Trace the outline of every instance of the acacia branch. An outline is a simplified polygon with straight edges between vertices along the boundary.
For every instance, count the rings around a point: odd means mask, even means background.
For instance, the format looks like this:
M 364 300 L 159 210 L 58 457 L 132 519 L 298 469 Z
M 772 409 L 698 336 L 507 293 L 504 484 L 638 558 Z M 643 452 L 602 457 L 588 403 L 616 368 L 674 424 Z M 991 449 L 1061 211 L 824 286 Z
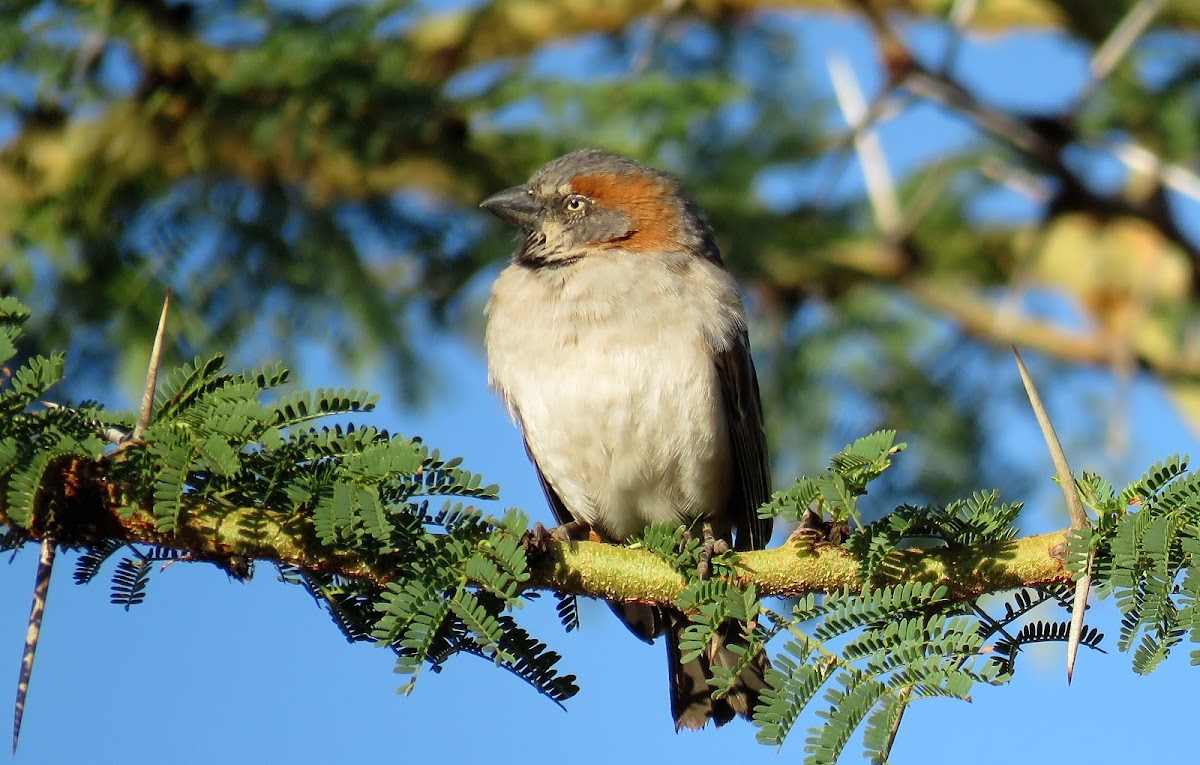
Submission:
M 945 585 L 961 597 L 1031 585 L 1071 581 L 1061 559 L 1066 534 L 1065 530 L 1024 538 L 997 547 L 912 549 L 894 552 L 884 575 L 876 576 L 875 584 L 922 582 Z M 555 544 L 546 559 L 535 565 L 530 583 L 537 588 L 610 599 L 666 604 L 675 602 L 686 582 L 666 561 L 647 551 L 582 541 L 573 545 Z M 754 584 L 760 596 L 796 596 L 814 592 L 834 592 L 862 587 L 866 575 L 862 562 L 844 547 L 790 540 L 772 549 L 740 553 L 737 568 L 739 579 Z
M 983 132 L 1023 153 L 1057 181 L 1061 189 L 1048 210 L 1048 218 L 1080 210 L 1106 221 L 1126 216 L 1145 221 L 1186 254 L 1192 265 L 1191 293 L 1200 292 L 1200 246 L 1185 233 L 1165 196 L 1169 178 L 1171 188 L 1195 191 L 1196 176 L 1183 168 L 1160 161 L 1146 150 L 1143 155 L 1118 152 L 1124 163 L 1139 162 L 1144 166 L 1150 163 L 1155 186 L 1152 193 L 1138 195 L 1105 193 L 1093 189 L 1085 177 L 1073 169 L 1063 153 L 1069 147 L 1082 142 L 1075 124 L 1081 101 L 1072 111 L 1051 117 L 1033 117 L 1004 111 L 982 101 L 967 85 L 946 71 L 938 71 L 922 63 L 878 4 L 863 0 L 855 0 L 879 39 L 880 63 L 890 84 L 969 119 Z M 1130 38 L 1144 33 L 1149 22 L 1135 19 L 1127 26 L 1123 23 L 1107 38 L 1093 60 L 1093 85 L 1108 74 L 1108 61 L 1133 42 Z
M 790 250 L 766 258 L 767 278 L 756 285 L 760 290 L 801 289 L 817 284 L 844 284 L 848 276 L 897 285 L 921 307 L 950 321 L 967 335 L 999 348 L 1006 349 L 1014 345 L 1069 363 L 1111 369 L 1116 352 L 1112 340 L 1096 329 L 1066 329 L 1054 321 L 1032 317 L 997 306 L 983 285 L 978 287 L 911 268 L 911 261 L 930 262 L 934 257 L 911 235 L 896 243 L 874 235 L 839 246 L 828 259 L 828 270 L 822 271 L 813 268 L 811 263 L 797 263 Z M 1170 381 L 1189 382 L 1200 378 L 1200 354 L 1186 349 L 1172 348 L 1169 354 L 1150 345 L 1134 347 L 1134 362 L 1138 368 Z
M 540 0 L 495 0 L 480 7 L 450 12 L 435 17 L 417 27 L 410 39 L 423 60 L 430 62 L 431 72 L 447 65 L 463 66 L 499 57 L 522 55 L 553 39 L 593 32 L 613 32 L 660 8 L 661 0 L 576 0 L 570 3 L 547 3 Z M 1075 19 L 1058 4 L 1044 0 L 1008 0 L 1002 3 L 982 3 L 971 16 L 971 28 L 989 32 L 1013 31 L 1032 27 L 1061 29 L 1071 27 Z M 790 10 L 849 12 L 861 6 L 852 0 L 697 0 L 687 4 L 687 13 L 715 22 L 727 21 L 730 16 L 759 12 Z M 880 13 L 898 11 L 911 16 L 940 18 L 946 10 L 946 0 L 875 0 L 866 4 Z M 1165 23 L 1187 29 L 1200 27 L 1200 10 L 1182 2 L 1163 13 Z
M 369 561 L 357 552 L 321 545 L 306 513 L 186 502 L 177 529 L 167 533 L 156 528 L 153 515 L 143 507 L 122 513 L 120 491 L 107 480 L 103 463 L 73 457 L 54 462 L 45 478 L 44 500 L 53 510 L 55 539 L 65 546 L 92 544 L 108 539 L 163 546 L 184 551 L 192 560 L 209 561 L 228 567 L 246 559 L 290 565 L 308 571 L 334 574 L 383 586 L 404 563 L 400 554 Z M 1023 538 L 1000 546 L 974 548 L 948 547 L 896 551 L 874 584 L 916 581 L 947 585 L 958 598 L 1049 582 L 1070 582 L 1062 561 L 1066 531 Z M 669 605 L 677 600 L 686 582 L 667 561 L 649 551 L 592 542 L 552 543 L 544 555 L 531 562 L 528 588 L 617 600 Z M 790 540 L 777 548 L 740 554 L 736 574 L 746 583 L 753 583 L 761 596 L 787 596 L 860 588 L 865 582 L 863 563 L 844 547 Z M 6 492 L 0 491 L 0 525 L 13 526 L 5 505 Z M 32 540 L 44 539 L 48 531 L 36 525 L 28 532 Z
M 411 115 L 419 131 L 397 127 L 391 142 L 406 148 L 370 162 L 312 128 L 310 105 L 298 111 L 283 106 L 296 102 L 295 91 L 270 83 L 244 83 L 230 74 L 258 65 L 261 51 L 210 45 L 171 19 L 170 12 L 155 4 L 116 2 L 117 24 L 105 33 L 126 39 L 143 72 L 141 85 L 130 99 L 113 99 L 105 111 L 86 120 L 73 120 L 67 110 L 52 110 L 47 119 L 29 119 L 0 153 L 0 203 L 33 204 L 68 193 L 79 176 L 94 172 L 110 179 L 111 186 L 144 184 L 149 177 L 159 186 L 195 174 L 228 174 L 257 184 L 272 180 L 302 184 L 315 205 L 391 192 L 408 185 L 420 185 L 459 199 L 478 199 L 482 185 L 461 177 L 468 119 L 455 104 L 440 99 L 441 86 L 454 75 L 485 62 L 526 56 L 549 42 L 587 33 L 616 33 L 641 19 L 661 12 L 661 0 L 580 0 L 570 3 L 547 3 L 540 0 L 495 0 L 489 3 L 421 18 L 402 40 L 409 83 L 438 106 L 431 113 Z M 1025 29 L 1029 27 L 1070 28 L 1073 19 L 1047 0 L 1011 0 L 981 5 L 971 16 L 971 29 L 987 31 Z M 859 3 L 842 0 L 703 0 L 686 4 L 686 14 L 715 24 L 759 13 L 778 11 L 853 12 Z M 866 3 L 879 13 L 896 9 L 915 16 L 940 17 L 945 0 Z M 1164 23 L 1182 29 L 1200 29 L 1200 13 L 1182 5 L 1163 13 Z M 935 101 L 942 94 L 956 108 L 979 105 L 968 95 L 935 80 L 927 84 Z M 267 142 L 249 116 L 263 114 L 280 120 Z M 1030 131 L 999 111 L 994 113 L 1010 140 Z M 367 69 L 381 56 L 381 49 L 365 44 L 356 64 Z M 309 136 L 298 145 L 296 135 Z

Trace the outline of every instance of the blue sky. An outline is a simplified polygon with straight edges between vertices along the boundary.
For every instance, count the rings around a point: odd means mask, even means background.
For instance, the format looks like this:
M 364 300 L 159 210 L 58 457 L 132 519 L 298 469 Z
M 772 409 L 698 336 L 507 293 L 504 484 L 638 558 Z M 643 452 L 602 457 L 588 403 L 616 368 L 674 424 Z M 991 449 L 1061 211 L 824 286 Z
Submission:
M 682 760 L 743 763 L 797 761 L 803 756 L 804 731 L 796 732 L 780 754 L 754 743 L 754 728 L 738 721 L 719 731 L 676 735 L 668 717 L 665 650 L 634 641 L 599 602 L 582 604 L 582 631 L 563 635 L 549 602 L 528 608 L 519 618 L 565 657 L 559 666 L 578 675 L 582 691 L 561 710 L 516 679 L 472 658 L 454 659 L 440 675 L 425 673 L 411 698 L 398 697 L 390 653 L 363 645 L 349 645 L 301 589 L 278 584 L 267 566 L 251 584 L 235 584 L 211 567 L 178 564 L 152 579 L 147 602 L 127 613 L 109 604 L 104 577 L 85 588 L 71 583 L 71 559 L 65 556 L 56 571 L 17 761 L 28 763 L 116 763 L 145 758 L 172 763 L 308 763 L 382 761 L 528 763 L 561 758 L 574 764 Z M 1015 760 L 1173 761 L 1191 747 L 1195 671 L 1187 666 L 1186 649 L 1149 678 L 1134 677 L 1126 655 L 1083 654 L 1071 689 L 1063 681 L 1061 646 L 1027 656 L 1011 686 L 978 689 L 973 704 L 937 700 L 916 705 L 906 717 L 892 760 L 897 763 L 1009 763 Z M 387 400 L 367 421 L 398 432 L 418 435 L 503 487 L 500 506 L 518 506 L 544 521 L 551 520 L 518 435 L 487 388 L 480 351 L 452 335 L 435 343 L 441 389 L 420 411 L 398 408 Z M 1086 51 L 1049 35 L 1022 34 L 968 45 L 959 73 L 996 105 L 1034 109 L 1064 104 L 1078 90 L 1086 73 Z M 1138 382 L 1129 416 L 1133 436 L 1125 472 L 1172 452 L 1196 451 L 1194 438 L 1176 420 L 1155 385 Z M 878 87 L 868 34 L 858 23 L 804 15 L 795 19 L 814 84 L 827 89 L 823 63 L 829 50 L 845 50 L 869 93 Z M 882 135 L 889 159 L 904 169 L 966 138 L 962 126 L 923 106 L 885 125 Z M 7 582 L 0 595 L 0 647 L 7 651 L 14 685 L 37 553 L 29 547 L 3 572 Z M 324 337 L 313 337 L 301 371 L 304 385 L 389 387 L 373 369 L 351 375 L 339 369 Z M 1045 490 L 1038 493 L 1024 525 L 1035 530 L 1063 525 L 1047 456 Z M 1099 603 L 1091 622 L 1112 636 L 1117 626 L 1110 603 Z M 1100 450 L 1081 454 L 1075 469 L 1112 467 L 1108 457 Z M 1021 426 L 1024 438 L 1012 448 L 1037 455 L 1043 448 L 1031 427 Z M 1017 200 L 1000 198 L 984 214 L 1027 214 Z M 938 31 L 924 26 L 915 32 L 925 51 L 939 46 Z M 860 182 L 853 170 L 843 189 L 851 192 Z M 859 761 L 853 743 L 844 761 Z

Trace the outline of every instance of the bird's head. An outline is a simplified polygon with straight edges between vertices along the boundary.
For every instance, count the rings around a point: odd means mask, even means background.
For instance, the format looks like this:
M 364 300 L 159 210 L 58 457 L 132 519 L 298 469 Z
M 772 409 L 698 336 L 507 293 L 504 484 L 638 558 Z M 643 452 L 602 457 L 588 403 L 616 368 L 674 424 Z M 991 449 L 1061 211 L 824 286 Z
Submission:
M 533 268 L 565 265 L 597 253 L 618 250 L 636 254 L 661 253 L 697 256 L 720 261 L 712 231 L 700 207 L 688 196 L 675 176 L 645 166 L 630 158 L 592 147 L 565 155 L 540 167 L 525 184 L 501 191 L 485 199 L 480 206 L 525 233 L 515 260 Z

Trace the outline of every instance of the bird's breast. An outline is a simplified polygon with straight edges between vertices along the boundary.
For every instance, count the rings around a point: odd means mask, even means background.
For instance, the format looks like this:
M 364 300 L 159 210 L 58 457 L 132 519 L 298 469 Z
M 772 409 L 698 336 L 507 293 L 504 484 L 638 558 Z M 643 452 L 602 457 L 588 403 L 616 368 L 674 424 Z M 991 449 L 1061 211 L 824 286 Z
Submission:
M 487 346 L 490 377 L 524 430 L 527 443 L 540 470 L 574 516 L 588 522 L 616 541 L 623 541 L 654 522 L 687 520 L 722 513 L 728 497 L 731 469 L 730 447 L 719 378 L 713 361 L 711 336 L 733 330 L 719 325 L 723 313 L 715 297 L 702 291 L 700 295 L 680 290 L 668 274 L 644 273 L 630 283 L 629 272 L 595 268 L 554 277 L 510 268 L 498 280 L 489 309 Z

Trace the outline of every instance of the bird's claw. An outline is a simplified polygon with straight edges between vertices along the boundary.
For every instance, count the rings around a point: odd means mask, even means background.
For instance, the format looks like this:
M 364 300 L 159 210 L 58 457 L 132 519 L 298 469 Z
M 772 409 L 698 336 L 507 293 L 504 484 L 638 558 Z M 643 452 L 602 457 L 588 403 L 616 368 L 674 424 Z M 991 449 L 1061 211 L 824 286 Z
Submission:
M 534 526 L 523 535 L 521 542 L 526 551 L 527 559 L 536 560 L 545 556 L 549 553 L 552 543 L 556 542 L 568 544 L 575 541 L 588 540 L 592 534 L 592 529 L 587 523 L 580 521 L 571 521 L 548 530 L 541 522 L 535 522 Z
M 789 536 L 788 541 L 793 543 L 802 541 L 812 546 L 818 543 L 826 543 L 834 545 L 840 545 L 850 537 L 850 527 L 844 522 L 825 521 L 820 514 L 808 508 L 801 517 L 800 523 Z
M 705 522 L 702 526 L 703 539 L 697 566 L 697 575 L 700 581 L 706 581 L 711 575 L 711 561 L 714 556 L 718 556 L 730 550 L 729 544 L 723 539 L 715 538 L 711 523 Z

